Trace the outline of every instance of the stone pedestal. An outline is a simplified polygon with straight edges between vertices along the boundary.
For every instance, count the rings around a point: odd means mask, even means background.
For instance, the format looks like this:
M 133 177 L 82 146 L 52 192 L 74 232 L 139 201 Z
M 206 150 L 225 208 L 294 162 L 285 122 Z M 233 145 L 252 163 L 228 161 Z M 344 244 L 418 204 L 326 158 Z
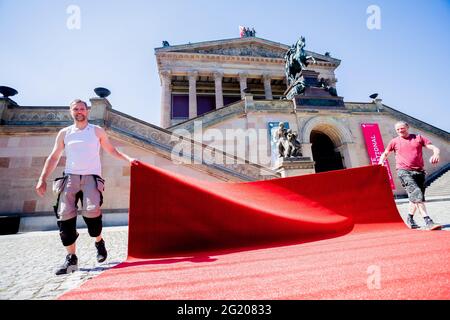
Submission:
M 280 173 L 283 178 L 286 177 L 297 176 L 315 173 L 314 165 L 314 161 L 312 161 L 310 157 L 293 157 L 289 158 L 279 158 L 276 163 L 274 169 L 279 173 Z
M 99 98 L 95 97 L 90 99 L 91 107 L 89 118 L 94 122 L 98 122 L 102 123 L 105 121 L 106 117 L 106 111 L 112 109 L 112 107 L 109 101 L 105 98 Z
M 318 79 L 319 73 L 311 70 L 302 70 L 296 81 L 290 85 L 284 93 L 287 99 L 292 99 L 296 110 L 304 108 L 311 109 L 309 108 L 341 109 L 345 109 L 343 98 L 338 96 L 335 88 L 330 86 L 331 81 L 323 79 L 324 78 Z
M 0 123 L 3 117 L 3 113 L 4 111 L 7 107 L 7 102 L 5 98 L 0 98 Z
M 6 120 L 7 116 L 7 111 L 5 111 L 9 108 L 16 107 L 18 107 L 18 104 L 14 101 L 9 98 L 1 97 L 0 98 L 0 123 L 3 123 L 3 120 Z
M 244 112 L 247 113 L 249 109 L 253 108 L 254 106 L 254 99 L 252 94 L 250 93 L 244 93 Z

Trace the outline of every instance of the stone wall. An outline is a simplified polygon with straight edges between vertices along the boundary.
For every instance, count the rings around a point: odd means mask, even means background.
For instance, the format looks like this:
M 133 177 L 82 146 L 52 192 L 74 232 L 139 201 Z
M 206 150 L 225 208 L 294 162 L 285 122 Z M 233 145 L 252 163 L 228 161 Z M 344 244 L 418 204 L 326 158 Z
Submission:
M 346 103 L 346 110 L 303 110 L 295 112 L 291 101 L 254 101 L 246 96 L 246 100 L 178 125 L 172 129 L 193 130 L 194 121 L 202 121 L 203 129 L 216 129 L 223 132 L 223 140 L 215 141 L 213 146 L 198 144 L 201 150 L 214 151 L 211 147 L 225 151 L 235 140 L 226 140 L 225 130 L 230 129 L 262 129 L 267 130 L 267 122 L 288 121 L 293 131 L 299 132 L 304 156 L 312 156 L 309 136 L 312 130 L 319 130 L 329 136 L 342 156 L 345 167 L 350 168 L 368 165 L 369 161 L 360 125 L 364 123 L 378 123 L 385 146 L 395 136 L 394 123 L 399 120 L 404 120 L 410 123 L 412 133 L 420 133 L 427 137 L 441 149 L 441 163 L 436 166 L 430 165 L 428 161 L 431 151 L 424 149 L 426 168 L 429 175 L 450 162 L 450 138 L 446 132 L 385 106 L 381 111 L 373 104 Z M 45 161 L 52 149 L 56 135 L 59 129 L 69 124 L 68 108 L 22 107 L 0 98 L 0 189 L 0 213 L 12 213 L 31 214 L 51 212 L 55 198 L 51 191 L 51 181 L 62 173 L 65 163 L 64 155 L 57 168 L 48 181 L 48 192 L 44 198 L 39 198 L 34 191 L 35 186 Z M 274 171 L 248 162 L 249 160 L 258 162 L 258 158 L 247 158 L 245 162 L 219 166 L 204 164 L 178 164 L 171 161 L 172 133 L 168 131 L 112 110 L 106 99 L 92 99 L 91 122 L 104 126 L 111 138 L 112 143 L 119 149 L 142 161 L 185 175 L 208 181 L 247 181 L 280 177 Z M 104 209 L 111 212 L 127 210 L 129 199 L 130 170 L 128 164 L 113 158 L 102 151 L 103 175 L 107 182 L 106 187 Z M 269 149 L 268 136 L 266 140 L 258 140 L 258 153 Z M 396 194 L 403 196 L 404 192 L 395 174 Z M 392 171 L 395 171 L 395 160 L 393 154 L 389 158 Z M 237 160 L 236 155 L 224 154 L 227 158 Z M 194 146 L 194 141 L 187 139 L 188 143 Z M 248 149 L 245 156 L 249 156 Z
M 0 195 L 0 213 L 36 213 L 51 212 L 55 199 L 51 189 L 52 180 L 62 175 L 65 163 L 65 157 L 63 156 L 54 172 L 47 181 L 48 188 L 45 197 L 41 198 L 36 194 L 34 189 L 43 167 L 46 158 L 52 150 L 56 134 L 41 134 L 35 135 L 5 136 L 0 134 L 0 186 L 2 191 Z M 107 211 L 127 211 L 129 204 L 130 168 L 128 163 L 114 158 L 101 150 L 101 156 L 103 175 L 106 181 L 106 188 L 104 194 L 104 202 L 103 209 Z M 142 161 L 170 171 L 208 181 L 224 181 L 219 178 L 185 166 L 174 164 L 171 160 L 117 138 L 112 138 L 111 142 L 120 150 Z
M 206 117 L 200 117 L 195 121 L 202 121 L 203 132 L 212 129 L 221 130 L 223 139 L 214 139 L 214 148 L 230 151 L 237 142 L 233 139 L 227 139 L 226 131 L 232 129 L 253 130 L 268 130 L 268 122 L 288 122 L 291 129 L 299 133 L 299 139 L 302 144 L 304 156 L 312 157 L 310 138 L 311 131 L 316 130 L 328 135 L 343 158 L 344 167 L 351 168 L 365 166 L 370 164 L 361 127 L 361 123 L 378 123 L 385 148 L 391 139 L 397 136 L 394 127 L 395 123 L 400 120 L 408 121 L 410 125 L 410 132 L 421 134 L 429 138 L 441 151 L 441 162 L 435 166 L 430 164 L 428 160 L 432 152 L 424 147 L 425 168 L 428 174 L 435 172 L 450 162 L 450 145 L 449 134 L 444 131 L 429 125 L 386 106 L 382 110 L 373 103 L 347 103 L 345 109 L 341 110 L 325 109 L 307 109 L 294 111 L 292 101 L 254 101 L 250 99 L 239 109 L 235 108 L 234 113 L 228 112 L 223 118 L 220 113 L 211 113 Z M 261 165 L 267 165 L 267 158 L 259 157 L 263 153 L 270 154 L 269 140 L 258 140 L 258 158 L 249 158 Z M 388 160 L 395 179 L 396 195 L 406 195 L 395 173 L 395 157 L 392 153 Z M 174 127 L 178 129 L 183 128 L 191 131 L 194 119 Z M 247 141 L 246 153 L 248 157 L 251 153 L 249 143 Z
M 48 187 L 45 197 L 41 198 L 35 193 L 35 186 L 40 175 L 45 161 L 53 148 L 57 132 L 62 128 L 71 124 L 68 107 L 21 107 L 9 99 L 1 98 L 0 103 L 0 171 L 0 214 L 47 215 L 53 211 L 52 207 L 55 201 L 51 188 L 53 179 L 61 175 L 65 165 L 65 159 L 63 155 L 56 169 L 47 182 Z M 206 181 L 247 181 L 279 177 L 275 172 L 254 164 L 246 163 L 233 163 L 215 166 L 196 162 L 183 163 L 172 161 L 171 153 L 174 142 L 172 133 L 163 129 L 113 110 L 107 99 L 92 98 L 91 103 L 90 122 L 104 127 L 114 145 L 120 150 L 139 160 L 173 172 Z M 130 168 L 128 163 L 118 160 L 101 150 L 103 176 L 106 180 L 103 209 L 107 212 L 127 212 L 129 204 Z M 208 148 L 188 139 L 184 139 L 188 146 L 199 149 L 202 153 Z M 233 156 L 224 155 L 224 157 L 235 160 Z

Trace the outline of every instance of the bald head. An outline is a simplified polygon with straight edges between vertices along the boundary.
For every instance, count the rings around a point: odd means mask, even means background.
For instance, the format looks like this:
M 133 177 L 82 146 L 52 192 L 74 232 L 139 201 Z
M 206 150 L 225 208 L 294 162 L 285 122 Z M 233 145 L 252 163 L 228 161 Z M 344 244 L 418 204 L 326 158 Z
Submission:
M 408 123 L 407 123 L 403 121 L 398 121 L 395 125 L 395 129 L 398 135 L 405 138 L 409 136 L 409 127 Z

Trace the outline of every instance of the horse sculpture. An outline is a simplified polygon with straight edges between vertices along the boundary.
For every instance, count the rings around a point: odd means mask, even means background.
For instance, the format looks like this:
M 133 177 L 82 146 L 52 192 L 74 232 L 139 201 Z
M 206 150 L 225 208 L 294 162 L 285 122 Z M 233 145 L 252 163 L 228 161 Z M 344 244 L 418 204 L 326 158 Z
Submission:
M 305 45 L 305 38 L 301 37 L 295 44 L 291 46 L 285 55 L 285 71 L 288 81 L 288 85 L 295 83 L 298 78 L 300 73 L 304 69 L 309 65 L 309 61 L 312 61 L 312 63 L 317 63 L 313 56 L 307 55 L 304 49 Z

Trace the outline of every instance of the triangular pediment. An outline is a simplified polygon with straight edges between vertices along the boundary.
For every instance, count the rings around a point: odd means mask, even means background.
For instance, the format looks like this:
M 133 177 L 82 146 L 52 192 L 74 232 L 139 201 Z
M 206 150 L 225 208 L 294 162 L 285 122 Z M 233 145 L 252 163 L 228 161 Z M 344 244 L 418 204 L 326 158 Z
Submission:
M 285 49 L 277 47 L 272 47 L 258 43 L 246 42 L 248 43 L 226 44 L 219 46 L 215 46 L 199 48 L 195 48 L 194 50 L 183 50 L 180 52 L 186 52 L 204 54 L 224 55 L 229 56 L 248 56 L 255 57 L 278 58 L 283 58 L 286 51 Z
M 171 46 L 171 45 L 155 49 L 156 54 L 165 52 L 201 54 L 209 55 L 240 56 L 258 57 L 267 58 L 274 58 L 283 59 L 285 54 L 290 46 L 268 40 L 255 37 L 248 37 L 246 38 L 239 38 L 210 41 Z M 338 64 L 341 62 L 337 59 L 333 58 L 306 50 L 307 54 L 313 55 L 316 59 L 316 60 Z
M 268 57 L 269 58 L 282 58 L 288 48 L 287 46 L 266 40 L 254 37 L 248 38 L 240 38 L 224 40 L 212 41 L 181 45 L 158 48 L 157 51 L 185 53 L 210 54 L 216 55 L 239 56 Z
M 195 53 L 208 54 L 228 55 L 233 56 L 251 56 L 258 57 L 279 58 L 283 58 L 285 51 L 277 49 L 270 48 L 255 44 L 244 44 L 246 45 L 234 46 L 227 46 L 214 48 L 204 49 L 199 49 Z

